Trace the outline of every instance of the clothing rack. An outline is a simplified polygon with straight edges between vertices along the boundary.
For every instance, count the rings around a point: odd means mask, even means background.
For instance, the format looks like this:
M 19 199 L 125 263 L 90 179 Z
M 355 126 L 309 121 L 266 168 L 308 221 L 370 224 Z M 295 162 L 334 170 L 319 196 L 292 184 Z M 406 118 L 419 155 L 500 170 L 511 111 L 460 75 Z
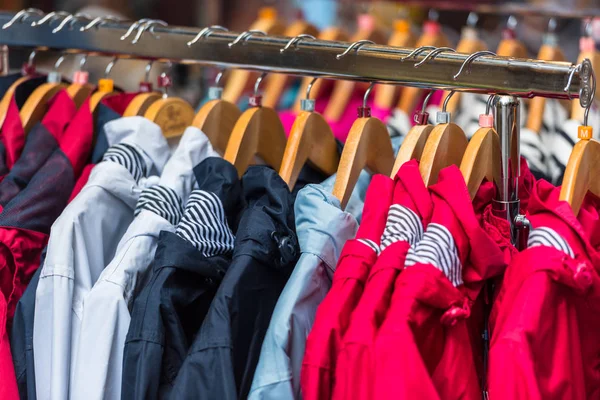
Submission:
M 183 63 L 195 63 L 225 68 L 238 68 L 306 76 L 404 85 L 417 87 L 500 95 L 495 102 L 495 127 L 500 137 L 502 154 L 492 161 L 501 165 L 502 178 L 498 185 L 496 212 L 509 220 L 513 229 L 513 243 L 518 243 L 518 231 L 524 224 L 519 212 L 518 188 L 520 155 L 519 146 L 519 97 L 528 98 L 538 96 L 562 99 L 579 98 L 583 108 L 592 102 L 592 67 L 588 59 L 578 65 L 565 62 L 550 62 L 528 59 L 517 59 L 495 56 L 488 53 L 471 55 L 423 48 L 418 49 L 390 47 L 361 41 L 353 43 L 326 41 L 299 36 L 295 38 L 269 36 L 259 32 L 234 33 L 220 27 L 206 28 L 199 33 L 199 29 L 174 26 L 155 20 L 142 20 L 134 23 L 117 21 L 113 19 L 95 20 L 95 24 L 85 17 L 63 13 L 44 14 L 38 10 L 25 10 L 18 14 L 0 13 L 0 44 L 49 50 Z

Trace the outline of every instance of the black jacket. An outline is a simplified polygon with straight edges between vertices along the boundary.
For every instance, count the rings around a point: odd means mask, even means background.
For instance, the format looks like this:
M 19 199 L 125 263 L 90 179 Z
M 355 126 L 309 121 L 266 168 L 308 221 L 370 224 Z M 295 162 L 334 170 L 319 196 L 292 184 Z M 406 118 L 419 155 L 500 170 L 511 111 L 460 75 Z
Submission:
M 293 197 L 287 186 L 272 168 L 252 165 L 242 179 L 244 195 L 248 205 L 242 214 L 236 236 L 233 258 L 192 346 L 177 376 L 171 395 L 171 399 L 245 399 L 249 392 L 265 333 L 278 298 L 298 258 L 299 251 L 294 222 Z
M 209 158 L 193 169 L 199 186 L 191 195 L 176 233 L 166 232 L 161 233 L 153 264 L 153 273 L 149 282 L 135 300 L 124 352 L 124 362 L 122 386 L 122 399 L 147 399 L 168 398 L 175 378 L 202 323 L 218 287 L 230 263 L 233 250 L 233 239 L 229 248 L 207 249 L 208 242 L 217 243 L 214 232 L 202 231 L 199 238 L 187 232 L 201 231 L 199 218 L 214 228 L 217 213 L 193 206 L 191 201 L 203 192 L 214 194 L 213 201 L 218 198 L 227 219 L 221 221 L 223 230 L 236 225 L 239 213 L 245 208 L 242 187 L 235 168 L 228 162 L 218 158 Z

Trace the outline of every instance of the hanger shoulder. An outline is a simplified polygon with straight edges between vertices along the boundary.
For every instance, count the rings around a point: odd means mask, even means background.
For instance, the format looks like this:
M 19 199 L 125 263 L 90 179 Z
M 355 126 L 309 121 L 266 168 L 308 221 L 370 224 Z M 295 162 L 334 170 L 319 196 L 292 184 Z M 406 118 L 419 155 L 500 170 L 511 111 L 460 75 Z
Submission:
M 460 165 L 464 153 L 467 146 L 467 139 L 463 130 L 457 125 L 453 123 L 437 125 L 432 131 L 426 142 L 420 162 L 419 168 L 424 181 L 427 187 L 436 182 L 440 170 L 451 165 Z
M 590 140 L 581 140 L 576 143 L 573 149 L 567 164 L 560 193 L 560 201 L 567 201 L 570 205 L 575 215 L 577 215 L 582 205 L 587 192 L 589 191 L 598 196 L 600 195 L 600 180 L 597 179 L 597 173 L 600 169 L 600 142 L 592 139 Z
M 24 130 L 26 134 L 32 129 L 35 124 L 41 121 L 48 110 L 48 102 L 53 98 L 55 94 L 66 87 L 66 84 L 45 83 L 35 89 L 33 93 L 28 97 L 20 111 L 20 115 Z
M 12 98 L 18 86 L 23 83 L 32 78 L 29 76 L 24 76 L 17 79 L 8 89 L 0 101 L 0 127 L 2 127 L 6 116 L 6 114 Z
M 396 99 L 396 93 L 402 89 L 396 85 L 378 85 L 375 93 L 374 102 L 375 105 L 380 108 L 390 109 L 394 106 Z M 388 42 L 388 46 L 401 47 L 413 47 L 417 39 L 409 29 L 407 32 L 395 32 L 390 38 Z
M 68 86 L 66 90 L 68 95 L 74 102 L 77 108 L 79 108 L 89 96 L 93 93 L 95 89 L 94 85 L 88 83 L 84 84 L 77 84 L 75 83 Z
M 351 81 L 342 80 L 335 82 L 331 96 L 323 113 L 326 120 L 333 121 L 338 121 L 346 109 L 349 102 L 356 87 L 356 82 Z M 370 40 L 376 43 L 385 43 L 385 34 L 375 27 L 371 29 L 361 29 L 351 38 L 351 42 L 362 40 Z
M 195 112 L 191 105 L 182 99 L 175 97 L 162 98 L 151 104 L 143 116 L 161 127 L 163 135 L 167 138 L 177 137 L 182 135 L 185 129 L 192 124 L 194 118 Z
M 236 105 L 224 100 L 212 100 L 202 106 L 194 118 L 192 125 L 198 128 L 205 133 L 215 150 L 222 154 L 224 153 L 230 136 L 237 121 L 242 113 Z
M 274 73 L 268 75 L 266 79 L 262 102 L 263 106 L 273 108 L 277 107 L 282 94 L 290 79 L 289 75 Z M 318 36 L 318 29 L 313 25 L 303 20 L 298 20 L 294 22 L 285 30 L 284 35 L 291 38 L 295 37 L 301 34 L 309 34 L 313 36 Z
M 422 155 L 425 144 L 434 127 L 433 125 L 415 125 L 410 129 L 403 142 L 400 148 L 394 164 L 391 177 L 393 178 L 404 163 L 412 159 L 420 159 Z
M 91 95 L 90 100 L 90 108 L 91 112 L 95 112 L 98 106 L 101 102 L 103 100 L 112 96 L 116 94 L 116 92 L 96 92 Z
M 262 107 L 253 107 L 242 113 L 235 125 L 230 137 L 225 151 L 224 158 L 235 166 L 240 176 L 246 171 L 256 155 L 262 158 L 266 164 L 277 170 L 280 169 L 282 159 L 286 144 L 286 137 L 284 129 L 276 111 L 270 108 Z
M 460 164 L 460 169 L 466 182 L 471 199 L 474 198 L 484 178 L 490 181 L 498 182 L 500 177 L 500 165 L 492 160 L 500 153 L 500 147 L 498 135 L 493 128 L 479 128 L 469 141 Z
M 162 95 L 156 92 L 150 92 L 148 93 L 142 93 L 135 96 L 125 110 L 123 117 L 139 116 L 143 116 L 152 103 L 161 99 Z
M 503 39 L 500 43 L 496 52 L 500 56 L 504 57 L 521 58 L 527 58 L 527 50 L 523 43 L 516 39 Z
M 361 171 L 366 167 L 373 173 L 389 175 L 394 163 L 394 155 L 389 134 L 386 127 L 379 119 L 372 118 L 359 118 L 354 122 L 347 139 L 341 156 L 334 186 L 333 193 L 341 202 L 342 208 L 346 206 Z
M 337 148 L 337 144 L 331 129 L 323 117 L 319 114 L 314 112 L 302 111 L 296 118 L 290 132 L 283 157 L 280 171 L 280 175 L 292 190 L 295 184 L 303 165 L 308 161 L 322 172 L 328 175 L 333 175 L 337 170 L 340 159 Z

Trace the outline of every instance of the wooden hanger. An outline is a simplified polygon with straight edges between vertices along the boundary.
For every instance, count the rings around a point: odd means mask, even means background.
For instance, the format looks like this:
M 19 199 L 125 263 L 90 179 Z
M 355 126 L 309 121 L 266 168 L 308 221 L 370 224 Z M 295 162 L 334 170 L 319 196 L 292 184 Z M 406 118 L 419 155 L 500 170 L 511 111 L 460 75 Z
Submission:
M 487 45 L 479 37 L 476 27 L 478 17 L 476 13 L 471 12 L 467 19 L 467 25 L 463 28 L 461 37 L 456 49 L 458 53 L 472 54 L 487 50 Z M 447 112 L 455 113 L 460 103 L 461 93 L 457 91 L 448 103 Z M 445 91 L 442 98 L 445 98 L 450 95 L 450 91 Z
M 116 94 L 114 90 L 114 81 L 108 77 L 114 65 L 118 60 L 116 56 L 107 66 L 105 70 L 105 77 L 99 80 L 98 85 L 98 90 L 91 95 L 90 102 L 90 109 L 94 114 L 101 101 Z
M 153 64 L 153 60 L 150 60 L 145 69 L 145 76 L 144 80 L 140 82 L 139 89 L 140 93 L 135 96 L 128 105 L 123 113 L 123 117 L 138 116 L 143 116 L 151 104 L 161 99 L 162 95 L 154 90 L 153 92 L 152 84 L 150 81 L 150 72 Z
M 579 215 L 578 214 L 588 190 L 597 196 L 600 196 L 600 180 L 597 179 L 597 173 L 600 169 L 600 142 L 590 138 L 590 140 L 580 140 L 574 146 L 568 162 L 566 168 L 560 193 L 560 200 L 565 201 L 569 203 L 575 215 Z
M 167 92 L 167 88 L 171 86 L 172 82 L 170 78 L 166 73 L 162 73 L 159 77 L 159 85 L 163 90 L 163 97 L 150 105 L 144 115 L 144 117 L 160 126 L 163 134 L 166 138 L 178 137 L 182 135 L 186 128 L 192 124 L 194 118 L 195 112 L 192 106 L 183 99 L 175 97 L 168 97 Z
M 335 82 L 334 87 L 329 100 L 323 114 L 326 120 L 333 121 L 338 121 L 343 113 L 347 108 L 349 102 L 356 87 L 356 82 L 340 80 Z M 376 27 L 374 19 L 371 15 L 365 14 L 359 16 L 359 29 L 352 37 L 351 41 L 353 42 L 344 53 L 338 55 L 337 58 L 340 59 L 348 54 L 351 50 L 358 52 L 361 46 L 371 43 L 386 43 L 386 35 Z
M 586 59 L 590 60 L 593 69 L 597 74 L 600 69 L 600 53 L 596 49 L 594 40 L 591 35 L 592 21 L 590 20 L 585 27 L 586 35 L 580 39 L 580 52 L 578 58 L 577 64 L 581 64 Z M 579 100 L 573 100 L 571 103 L 571 119 L 582 121 L 584 118 L 585 109 L 580 106 Z M 597 92 L 593 94 L 597 98 Z
M 296 118 L 287 141 L 279 174 L 292 190 L 295 184 L 302 168 L 307 161 L 325 174 L 332 175 L 337 171 L 340 159 L 335 138 L 331 129 L 323 117 L 318 113 L 314 111 L 315 100 L 310 100 L 310 91 L 317 78 L 313 78 L 313 82 L 309 84 L 306 94 L 306 99 L 303 103 L 303 109 Z
M 54 66 L 54 71 L 50 72 L 47 79 L 48 81 L 37 87 L 26 100 L 19 113 L 23 126 L 25 134 L 29 132 L 37 122 L 41 121 L 49 108 L 48 103 L 60 90 L 64 89 L 68 86 L 62 83 L 61 75 L 58 72 L 58 68 L 64 59 L 64 54 L 57 61 Z
M 286 28 L 285 24 L 278 19 L 276 9 L 269 7 L 264 7 L 259 12 L 259 17 L 251 26 L 248 31 L 243 33 L 233 42 L 229 44 L 230 47 L 238 43 L 243 39 L 247 39 L 251 34 L 260 32 L 269 35 L 282 35 Z M 251 71 L 238 69 L 230 72 L 223 93 L 223 99 L 232 103 L 236 103 L 249 85 L 255 75 Z
M 437 181 L 440 170 L 450 165 L 460 165 L 468 142 L 464 131 L 457 125 L 450 121 L 450 114 L 445 111 L 448 99 L 447 97 L 441 112 L 439 112 L 436 119 L 439 121 L 446 121 L 435 126 L 425 144 L 421 158 L 419 167 L 424 183 L 429 186 Z
M 258 91 L 260 83 L 267 74 L 263 73 L 256 81 L 254 95 L 251 99 L 252 107 L 242 113 L 235 125 L 231 134 L 225 151 L 224 158 L 235 166 L 241 177 L 253 161 L 255 156 L 259 156 L 266 164 L 277 170 L 280 168 L 286 144 L 286 137 L 284 129 L 277 113 L 274 109 L 261 106 Z
M 551 18 L 549 24 L 548 31 L 544 36 L 544 42 L 540 48 L 537 57 L 538 59 L 548 61 L 565 61 L 565 57 L 563 52 L 558 45 L 558 39 L 554 32 L 556 25 L 554 18 Z M 527 115 L 526 127 L 534 132 L 540 133 L 542 126 L 546 100 L 544 97 L 535 97 L 529 101 L 528 116 Z
M 378 119 L 370 116 L 370 111 L 366 106 L 366 100 L 373 86 L 373 83 L 366 92 L 363 102 L 363 107 L 360 111 L 363 116 L 359 118 L 353 123 L 341 155 L 333 191 L 334 196 L 340 200 L 342 208 L 345 208 L 358 179 L 360 172 L 365 168 L 374 173 L 389 175 L 394 163 L 394 155 L 389 134 L 385 125 Z
M 191 124 L 198 128 L 206 134 L 214 149 L 222 155 L 224 154 L 231 134 L 235 125 L 242 113 L 236 105 L 220 98 L 223 90 L 219 85 L 223 75 L 224 71 L 220 71 L 215 80 L 214 86 L 209 89 L 209 98 L 212 99 L 202 106 Z
M 281 74 L 273 73 L 268 76 L 265 83 L 265 88 L 262 101 L 263 106 L 272 108 L 276 108 L 284 90 L 290 81 L 290 77 L 285 74 Z M 297 39 L 306 38 L 310 38 L 315 39 L 315 36 L 319 33 L 317 28 L 313 25 L 303 20 L 298 20 L 294 22 L 285 30 L 284 35 L 293 39 L 287 45 L 297 43 Z M 282 53 L 290 47 L 286 45 L 281 51 Z
M 484 178 L 491 182 L 499 183 L 500 175 L 500 165 L 493 161 L 500 152 L 500 144 L 498 135 L 493 126 L 493 115 L 490 114 L 490 108 L 491 102 L 494 96 L 490 96 L 486 109 L 486 114 L 480 115 L 480 127 L 471 138 L 467 146 L 460 165 L 460 169 L 465 180 L 471 198 L 473 200 Z
M 503 38 L 500 42 L 496 52 L 500 56 L 504 57 L 521 58 L 527 58 L 527 50 L 524 44 L 516 38 L 516 32 L 517 20 L 513 15 L 508 18 L 507 28 L 504 29 L 502 33 Z
M 325 28 L 319 35 L 317 39 L 325 41 L 347 41 L 349 37 L 347 33 L 343 29 L 336 27 Z M 301 112 L 301 103 L 304 98 L 303 96 L 313 78 L 310 77 L 303 78 L 293 110 L 296 112 Z M 317 80 L 312 87 L 311 91 L 310 91 L 314 99 L 317 99 L 323 84 L 324 84 L 323 80 Z
M 394 32 L 388 42 L 388 46 L 401 47 L 413 47 L 416 41 L 416 37 L 411 30 L 409 21 L 405 19 L 399 19 L 394 22 Z M 394 105 L 396 101 L 396 94 L 402 89 L 395 85 L 379 85 L 375 94 L 374 103 L 378 108 L 387 109 L 391 109 Z
M 22 72 L 23 76 L 19 78 L 14 82 L 10 86 L 0 101 L 0 128 L 2 127 L 11 101 L 18 87 L 22 84 L 28 81 L 36 76 L 35 70 L 34 59 L 38 51 L 34 50 L 30 53 L 28 63 L 23 65 Z M 17 18 L 17 13 L 13 19 Z M 21 16 L 24 15 L 22 11 Z
M 432 89 L 426 97 L 424 101 L 422 110 L 415 113 L 414 118 L 416 125 L 410 128 L 398 152 L 392 171 L 391 178 L 394 178 L 402 165 L 406 162 L 412 159 L 420 160 L 426 142 L 434 127 L 433 125 L 428 124 L 428 120 L 429 114 L 425 110 L 429 100 L 434 91 Z
M 441 27 L 437 21 L 429 20 L 424 23 L 423 28 L 423 32 L 416 44 L 417 48 L 429 46 L 438 48 L 443 47 L 449 47 L 450 43 L 445 34 L 441 31 Z M 397 107 L 409 115 L 412 113 L 416 106 L 422 92 L 420 88 L 408 87 L 403 89 L 402 94 L 400 97 Z

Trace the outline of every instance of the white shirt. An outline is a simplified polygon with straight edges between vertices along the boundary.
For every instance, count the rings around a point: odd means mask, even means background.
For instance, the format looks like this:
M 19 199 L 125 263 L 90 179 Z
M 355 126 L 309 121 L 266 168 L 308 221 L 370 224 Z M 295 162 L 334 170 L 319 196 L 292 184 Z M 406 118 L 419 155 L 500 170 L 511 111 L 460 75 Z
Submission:
M 36 390 L 38 399 L 68 399 L 72 340 L 78 336 L 78 328 L 82 317 L 84 296 L 90 290 L 104 268 L 113 257 L 120 239 L 133 219 L 134 207 L 147 180 L 144 176 L 162 171 L 169 155 L 168 147 L 159 126 L 141 117 L 120 118 L 104 126 L 110 147 L 103 161 L 94 168 L 87 183 L 75 199 L 68 205 L 52 227 L 45 261 L 42 268 L 36 294 L 33 340 Z M 134 176 L 141 177 L 137 182 Z
M 70 398 L 75 399 L 120 399 L 124 346 L 131 318 L 130 313 L 135 298 L 150 277 L 152 269 L 150 265 L 154 257 L 160 232 L 165 231 L 174 232 L 183 212 L 184 205 L 196 183 L 193 168 L 205 158 L 218 155 L 213 149 L 206 135 L 196 128 L 190 127 L 185 132 L 177 148 L 165 167 L 158 185 L 144 190 L 136 207 L 136 217 L 119 243 L 115 257 L 101 274 L 96 283 L 83 300 L 82 319 L 77 346 L 74 350 L 70 384 Z

